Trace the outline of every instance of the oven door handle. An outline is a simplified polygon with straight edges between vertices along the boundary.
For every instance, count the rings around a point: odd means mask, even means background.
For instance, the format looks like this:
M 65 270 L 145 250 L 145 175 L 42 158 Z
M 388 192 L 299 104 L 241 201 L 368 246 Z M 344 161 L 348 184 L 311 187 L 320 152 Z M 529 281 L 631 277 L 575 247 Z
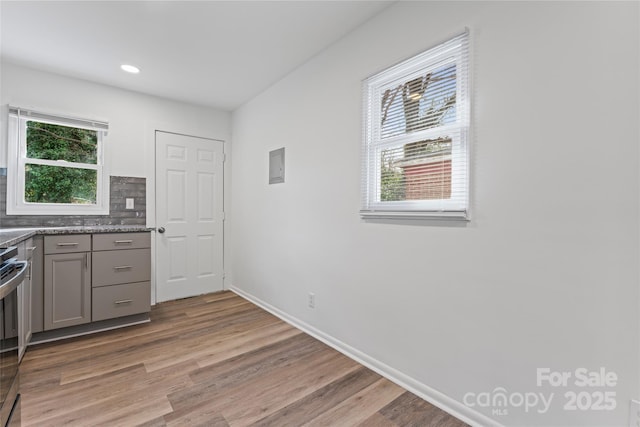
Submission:
M 23 280 L 27 270 L 27 261 L 17 261 L 15 263 L 20 270 L 17 274 L 8 281 L 0 286 L 0 299 L 5 297 L 18 287 L 18 286 Z

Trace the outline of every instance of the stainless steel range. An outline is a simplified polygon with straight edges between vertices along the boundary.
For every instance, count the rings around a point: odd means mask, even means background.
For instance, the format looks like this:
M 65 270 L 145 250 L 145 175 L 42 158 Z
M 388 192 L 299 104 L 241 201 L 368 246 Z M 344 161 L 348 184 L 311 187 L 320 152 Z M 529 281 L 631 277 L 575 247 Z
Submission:
M 18 302 L 17 291 L 18 285 L 22 282 L 27 269 L 27 261 L 16 261 L 17 247 L 0 248 L 0 426 L 20 426 L 20 406 L 19 383 L 18 354 Z

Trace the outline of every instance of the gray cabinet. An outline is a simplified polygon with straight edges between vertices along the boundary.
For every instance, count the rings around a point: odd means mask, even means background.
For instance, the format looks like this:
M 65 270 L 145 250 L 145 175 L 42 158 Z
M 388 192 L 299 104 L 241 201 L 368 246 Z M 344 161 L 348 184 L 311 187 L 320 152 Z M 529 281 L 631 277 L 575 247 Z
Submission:
M 47 331 L 142 314 L 150 312 L 151 282 L 151 263 L 150 232 L 134 232 L 130 233 L 104 233 L 37 236 L 34 240 L 32 253 L 31 296 L 32 312 L 30 316 L 32 333 L 37 333 L 35 340 L 47 335 Z M 91 325 L 68 329 L 75 332 L 90 330 Z M 57 337 L 63 335 L 53 333 Z
M 92 307 L 93 312 L 92 317 L 93 321 L 97 321 L 143 313 L 150 311 L 150 233 L 113 233 L 109 234 L 93 234 Z
M 96 234 L 93 235 L 93 251 L 105 251 L 129 249 L 133 249 L 150 248 L 150 232 L 142 232 L 140 233 L 118 233 Z
M 44 330 L 48 330 L 91 322 L 91 253 L 86 250 L 90 250 L 90 235 L 66 235 L 64 236 L 45 236 L 44 243 L 45 252 L 44 263 Z
M 44 241 L 44 250 L 45 254 L 57 254 L 70 253 L 87 252 L 91 251 L 91 235 L 83 234 L 73 234 L 69 235 L 63 235 L 45 236 Z
M 30 270 L 31 294 L 31 328 L 33 334 L 44 331 L 43 321 L 44 299 L 43 274 L 44 258 L 44 253 L 43 236 L 34 236 L 31 254 Z
M 93 288 L 92 299 L 92 317 L 93 321 L 97 321 L 147 312 L 150 310 L 150 281 L 140 282 L 106 286 Z
M 139 249 L 93 252 L 93 259 L 92 282 L 93 287 L 105 286 L 119 284 L 146 281 L 150 281 L 150 249 Z
M 32 336 L 32 289 L 33 267 L 33 254 L 36 249 L 33 237 L 23 242 L 18 246 L 18 259 L 28 261 L 27 271 L 24 279 L 18 290 L 18 307 L 19 305 L 18 332 L 19 360 L 21 360 Z

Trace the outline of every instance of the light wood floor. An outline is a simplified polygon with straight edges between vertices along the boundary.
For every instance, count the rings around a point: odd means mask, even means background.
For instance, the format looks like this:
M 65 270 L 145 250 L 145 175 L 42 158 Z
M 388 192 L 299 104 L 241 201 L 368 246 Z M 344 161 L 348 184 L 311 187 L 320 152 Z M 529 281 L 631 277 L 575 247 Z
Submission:
M 29 348 L 21 365 L 22 421 L 24 426 L 206 426 L 415 426 L 459 427 L 465 424 L 250 303 L 230 292 L 224 292 L 160 304 L 152 309 L 152 323 Z

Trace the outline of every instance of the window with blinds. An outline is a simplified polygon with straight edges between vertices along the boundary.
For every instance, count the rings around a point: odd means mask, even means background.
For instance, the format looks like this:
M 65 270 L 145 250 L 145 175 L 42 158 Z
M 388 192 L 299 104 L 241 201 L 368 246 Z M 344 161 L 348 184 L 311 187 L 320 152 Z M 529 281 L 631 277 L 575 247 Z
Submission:
M 103 148 L 108 128 L 107 123 L 57 116 L 13 107 L 9 108 L 9 144 L 8 183 L 7 206 L 7 214 L 58 215 L 108 214 L 109 208 L 109 200 L 108 177 L 105 170 L 103 158 Z
M 364 83 L 364 122 L 362 196 L 361 214 L 365 217 L 440 217 L 467 218 L 469 178 L 468 167 L 469 99 L 468 88 L 468 32 L 366 79 Z

